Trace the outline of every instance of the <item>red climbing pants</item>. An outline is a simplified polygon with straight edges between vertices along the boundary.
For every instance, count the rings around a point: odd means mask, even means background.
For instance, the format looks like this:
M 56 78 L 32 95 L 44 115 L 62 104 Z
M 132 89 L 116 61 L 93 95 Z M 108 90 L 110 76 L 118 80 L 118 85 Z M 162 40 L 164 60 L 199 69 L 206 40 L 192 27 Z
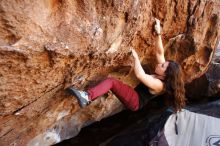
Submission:
M 102 95 L 106 93 L 110 90 L 114 93 L 123 104 L 129 109 L 133 111 L 134 111 L 138 110 L 139 106 L 139 97 L 137 92 L 131 87 L 127 85 L 116 79 L 112 78 L 107 78 L 107 79 L 103 81 L 94 87 L 90 88 L 87 92 L 89 93 L 89 99 L 92 101 L 96 99 L 97 97 Z

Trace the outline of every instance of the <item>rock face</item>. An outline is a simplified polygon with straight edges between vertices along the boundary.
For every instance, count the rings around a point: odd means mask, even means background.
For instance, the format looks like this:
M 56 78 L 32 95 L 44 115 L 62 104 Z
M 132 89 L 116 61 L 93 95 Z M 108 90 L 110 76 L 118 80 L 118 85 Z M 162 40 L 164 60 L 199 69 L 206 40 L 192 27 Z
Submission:
M 85 89 L 95 84 L 107 76 L 113 76 L 118 78 L 132 86 L 136 86 L 137 82 L 131 69 L 132 59 L 129 54 L 129 47 L 134 47 L 137 51 L 141 59 L 142 63 L 148 65 L 152 71 L 155 64 L 154 56 L 155 40 L 155 36 L 153 33 L 154 17 L 160 18 L 162 25 L 162 36 L 166 51 L 166 58 L 175 60 L 181 64 L 184 70 L 186 82 L 190 82 L 194 79 L 202 75 L 207 69 L 219 40 L 220 32 L 219 28 L 220 22 L 220 1 L 216 0 L 178 0 L 180 1 L 170 0 L 163 1 L 145 0 L 140 1 L 136 0 L 123 1 L 109 0 L 96 1 L 94 0 L 78 0 L 74 1 L 70 0 L 63 0 L 15 1 L 5 0 L 0 2 L 0 145 L 50 145 L 74 136 L 79 132 L 81 128 L 93 122 L 120 111 L 123 107 L 119 101 L 110 93 L 107 98 L 103 97 L 98 99 L 85 109 L 80 109 L 75 98 L 68 95 L 64 92 L 65 87 L 73 85 L 81 89 Z
M 199 78 L 196 79 L 191 82 L 192 83 L 187 84 L 186 89 L 187 93 L 186 94 L 188 98 L 193 100 L 196 101 L 209 100 L 207 99 L 212 98 L 219 97 L 220 95 L 220 73 L 219 75 L 220 69 L 220 42 L 219 45 L 211 62 L 209 65 L 207 72 Z

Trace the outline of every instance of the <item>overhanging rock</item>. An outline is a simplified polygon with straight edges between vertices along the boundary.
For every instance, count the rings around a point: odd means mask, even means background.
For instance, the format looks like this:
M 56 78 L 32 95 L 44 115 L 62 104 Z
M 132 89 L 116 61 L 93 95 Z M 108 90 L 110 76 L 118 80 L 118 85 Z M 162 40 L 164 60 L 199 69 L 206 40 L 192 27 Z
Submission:
M 220 5 L 220 1 L 216 0 L 197 0 L 193 1 L 187 0 L 182 0 L 178 1 L 172 0 L 163 1 L 145 0 L 116 1 L 112 0 L 98 1 L 81 0 L 81 1 L 64 0 L 16 1 L 5 0 L 0 2 L 0 116 L 0 145 L 21 145 L 42 143 L 48 145 L 56 143 L 64 139 L 75 136 L 82 127 L 122 110 L 122 105 L 115 97 L 110 94 L 108 98 L 103 97 L 99 99 L 86 109 L 80 109 L 75 98 L 68 95 L 64 92 L 64 88 L 70 85 L 83 89 L 93 85 L 108 75 L 116 77 L 134 87 L 138 83 L 130 69 L 132 61 L 129 52 L 129 47 L 132 46 L 137 50 L 143 64 L 147 64 L 152 71 L 155 61 L 154 53 L 155 47 L 155 36 L 153 33 L 154 17 L 160 18 L 163 30 L 162 33 L 163 42 L 166 47 L 166 58 L 178 61 L 183 67 L 185 74 L 185 81 L 190 82 L 201 75 L 206 71 L 215 50 L 220 34 L 219 26 L 220 22 L 220 17 L 219 13 Z

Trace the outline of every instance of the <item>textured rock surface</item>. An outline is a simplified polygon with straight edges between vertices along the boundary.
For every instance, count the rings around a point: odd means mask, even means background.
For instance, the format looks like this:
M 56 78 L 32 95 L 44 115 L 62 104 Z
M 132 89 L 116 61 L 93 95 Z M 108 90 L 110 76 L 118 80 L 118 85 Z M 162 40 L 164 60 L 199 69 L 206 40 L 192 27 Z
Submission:
M 160 19 L 163 27 L 163 41 L 166 48 L 166 58 L 178 61 L 183 67 L 186 76 L 185 81 L 189 82 L 200 76 L 205 72 L 210 61 L 219 39 L 220 33 L 219 27 L 220 23 L 220 1 L 216 0 L 193 0 L 188 1 L 184 0 L 177 1 L 173 0 L 159 1 L 135 0 L 121 1 L 109 0 L 97 1 L 93 0 L 89 1 L 81 0 L 60 0 L 18 1 L 2 0 L 0 3 L 0 145 L 25 145 L 40 144 L 49 145 L 74 136 L 77 134 L 82 127 L 122 110 L 121 104 L 115 97 L 110 94 L 108 98 L 102 97 L 85 109 L 80 109 L 75 99 L 64 92 L 64 88 L 70 85 L 83 89 L 93 85 L 108 75 L 117 77 L 130 85 L 134 86 L 137 82 L 130 67 L 132 61 L 129 52 L 129 47 L 132 46 L 138 51 L 143 64 L 149 64 L 151 71 L 155 63 L 154 57 L 155 37 L 153 34 L 153 21 L 155 16 Z
M 220 42 L 217 49 L 211 63 L 209 65 L 207 72 L 199 78 L 194 80 L 186 86 L 187 93 L 186 94 L 188 98 L 193 100 L 196 101 L 209 100 L 209 98 L 213 98 L 220 97 L 220 58 Z

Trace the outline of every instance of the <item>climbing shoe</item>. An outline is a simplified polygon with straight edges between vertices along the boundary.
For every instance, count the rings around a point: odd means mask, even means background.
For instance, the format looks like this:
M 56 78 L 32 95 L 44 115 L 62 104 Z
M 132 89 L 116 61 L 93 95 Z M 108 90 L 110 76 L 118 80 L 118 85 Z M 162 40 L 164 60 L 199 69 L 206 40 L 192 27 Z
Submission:
M 84 108 L 85 107 L 90 103 L 90 100 L 88 98 L 88 93 L 87 92 L 78 90 L 72 87 L 69 87 L 66 89 L 69 94 L 70 92 L 70 94 L 75 96 L 77 99 L 79 103 L 80 107 Z

